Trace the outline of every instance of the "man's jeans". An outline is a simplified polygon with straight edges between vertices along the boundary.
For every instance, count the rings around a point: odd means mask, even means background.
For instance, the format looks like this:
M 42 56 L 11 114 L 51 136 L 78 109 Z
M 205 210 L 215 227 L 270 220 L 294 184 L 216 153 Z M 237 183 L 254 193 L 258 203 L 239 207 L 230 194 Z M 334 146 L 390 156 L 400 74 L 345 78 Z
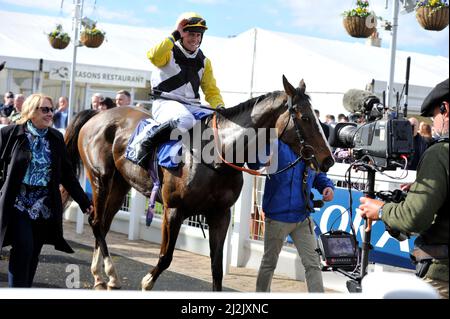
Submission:
M 313 231 L 314 225 L 313 219 L 309 217 L 302 222 L 296 223 L 291 223 L 281 222 L 265 217 L 265 224 L 264 247 L 264 253 L 258 275 L 256 286 L 256 291 L 261 292 L 269 292 L 274 271 L 276 267 L 280 253 L 287 235 L 290 235 L 298 252 L 305 270 L 305 275 L 308 292 L 324 292 L 319 255 L 315 250 L 317 247 L 317 242 Z

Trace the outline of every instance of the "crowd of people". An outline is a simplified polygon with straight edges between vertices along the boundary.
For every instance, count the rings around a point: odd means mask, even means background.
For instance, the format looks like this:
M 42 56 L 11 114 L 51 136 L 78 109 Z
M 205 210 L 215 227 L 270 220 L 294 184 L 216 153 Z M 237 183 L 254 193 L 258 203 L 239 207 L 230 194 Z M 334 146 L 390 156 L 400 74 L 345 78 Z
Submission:
M 3 97 L 3 103 L 0 103 L 0 124 L 7 125 L 16 123 L 21 118 L 22 106 L 26 98 L 26 95 L 20 93 L 16 94 L 8 90 Z M 91 98 L 90 108 L 95 110 L 102 111 L 121 106 L 131 106 L 131 95 L 129 91 L 125 90 L 118 90 L 116 94 L 115 98 L 107 97 L 100 93 L 94 93 Z M 67 96 L 60 96 L 58 99 L 58 107 L 54 110 L 53 117 L 53 128 L 62 129 L 66 128 L 68 124 L 69 100 Z M 146 107 L 138 102 L 135 107 Z

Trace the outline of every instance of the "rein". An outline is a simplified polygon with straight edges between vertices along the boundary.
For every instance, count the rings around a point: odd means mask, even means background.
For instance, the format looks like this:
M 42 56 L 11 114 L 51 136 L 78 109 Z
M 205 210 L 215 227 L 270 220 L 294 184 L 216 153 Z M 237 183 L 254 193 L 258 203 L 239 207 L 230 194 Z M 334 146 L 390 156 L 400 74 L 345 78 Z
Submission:
M 279 174 L 293 167 L 303 158 L 308 165 L 314 157 L 314 155 L 307 157 L 303 154 L 304 149 L 314 149 L 309 145 L 305 145 L 305 142 L 301 135 L 299 126 L 295 120 L 295 112 L 292 103 L 292 98 L 288 96 L 287 106 L 290 113 L 288 120 L 285 127 L 280 135 L 280 139 L 285 132 L 288 126 L 291 119 L 292 118 L 295 128 L 296 134 L 299 140 L 301 148 L 300 150 L 300 154 L 296 160 L 290 163 L 285 167 L 271 174 L 262 173 L 261 171 L 251 169 L 239 166 L 228 161 L 224 159 L 219 149 L 218 140 L 219 142 L 217 123 L 217 112 L 214 113 L 212 122 L 214 134 L 214 141 L 216 150 L 219 157 L 224 163 L 236 170 L 248 173 L 249 174 L 257 176 L 264 176 L 268 177 Z M 305 170 L 306 175 L 307 178 L 307 172 Z
M 259 171 L 250 169 L 236 165 L 224 159 L 219 150 L 218 140 L 219 140 L 218 136 L 217 121 L 217 115 L 216 111 L 213 115 L 213 119 L 212 124 L 213 125 L 214 137 L 215 147 L 217 151 L 217 153 L 220 159 L 226 164 L 236 170 L 248 173 L 252 175 L 261 176 L 267 175 L 268 174 L 264 174 Z

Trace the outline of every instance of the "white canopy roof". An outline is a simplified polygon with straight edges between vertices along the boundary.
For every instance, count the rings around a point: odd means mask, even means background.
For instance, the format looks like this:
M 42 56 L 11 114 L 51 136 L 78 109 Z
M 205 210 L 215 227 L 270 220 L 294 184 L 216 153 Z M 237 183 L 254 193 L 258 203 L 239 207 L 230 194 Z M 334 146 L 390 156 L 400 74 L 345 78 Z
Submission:
M 374 79 L 378 81 L 387 81 L 389 76 L 390 49 L 368 46 L 358 43 L 343 42 L 275 32 L 259 29 L 252 29 L 232 38 L 219 38 L 206 35 L 202 44 L 202 49 L 207 57 L 211 59 L 217 83 L 223 94 L 226 104 L 230 106 L 249 99 L 251 89 L 254 96 L 263 93 L 282 89 L 281 77 L 284 73 L 294 86 L 303 78 L 312 98 L 313 106 L 325 114 L 349 113 L 342 108 L 342 95 L 350 88 L 362 89 Z M 71 32 L 71 20 L 67 19 L 10 12 L 0 11 L 0 60 L 8 60 L 8 68 L 29 68 L 34 64 L 37 70 L 39 58 L 44 60 L 44 71 L 48 62 L 63 62 L 70 63 L 72 59 L 72 45 L 64 50 L 53 49 L 48 43 L 46 35 L 57 23 L 61 23 L 66 31 Z M 104 23 L 99 23 L 98 27 L 106 32 L 106 41 L 101 47 L 94 49 L 79 47 L 77 55 L 77 64 L 144 71 L 151 71 L 153 66 L 145 57 L 148 49 L 168 35 L 172 31 Z M 431 88 L 449 76 L 449 59 L 441 56 L 432 56 L 413 52 L 397 51 L 395 70 L 395 83 L 405 83 L 406 60 L 409 55 L 411 59 L 410 85 Z M 419 105 L 409 105 L 417 110 Z M 254 44 L 256 31 L 256 46 Z

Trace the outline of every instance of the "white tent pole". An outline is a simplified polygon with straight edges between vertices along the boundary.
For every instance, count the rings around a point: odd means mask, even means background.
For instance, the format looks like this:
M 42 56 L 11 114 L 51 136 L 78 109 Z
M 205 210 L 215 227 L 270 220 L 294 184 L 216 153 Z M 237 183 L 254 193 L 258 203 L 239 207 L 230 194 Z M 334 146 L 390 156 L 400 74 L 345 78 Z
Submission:
M 398 26 L 399 4 L 399 0 L 394 0 L 393 16 L 392 35 L 391 43 L 390 48 L 390 64 L 389 79 L 388 84 L 386 89 L 387 93 L 387 103 L 386 103 L 389 108 L 393 107 L 393 88 L 394 82 L 395 64 L 396 54 L 397 32 Z
M 73 50 L 71 70 L 70 88 L 69 93 L 69 98 L 68 117 L 67 122 L 69 123 L 71 119 L 73 110 L 75 105 L 75 77 L 76 69 L 77 49 L 79 45 L 79 28 L 84 4 L 84 0 L 74 0 L 75 8 L 74 7 L 73 26 L 74 31 L 73 36 Z
M 257 34 L 257 28 L 254 28 L 254 38 L 252 58 L 251 76 L 250 81 L 249 98 L 251 99 L 253 96 L 253 86 L 254 74 L 255 66 L 256 52 Z

